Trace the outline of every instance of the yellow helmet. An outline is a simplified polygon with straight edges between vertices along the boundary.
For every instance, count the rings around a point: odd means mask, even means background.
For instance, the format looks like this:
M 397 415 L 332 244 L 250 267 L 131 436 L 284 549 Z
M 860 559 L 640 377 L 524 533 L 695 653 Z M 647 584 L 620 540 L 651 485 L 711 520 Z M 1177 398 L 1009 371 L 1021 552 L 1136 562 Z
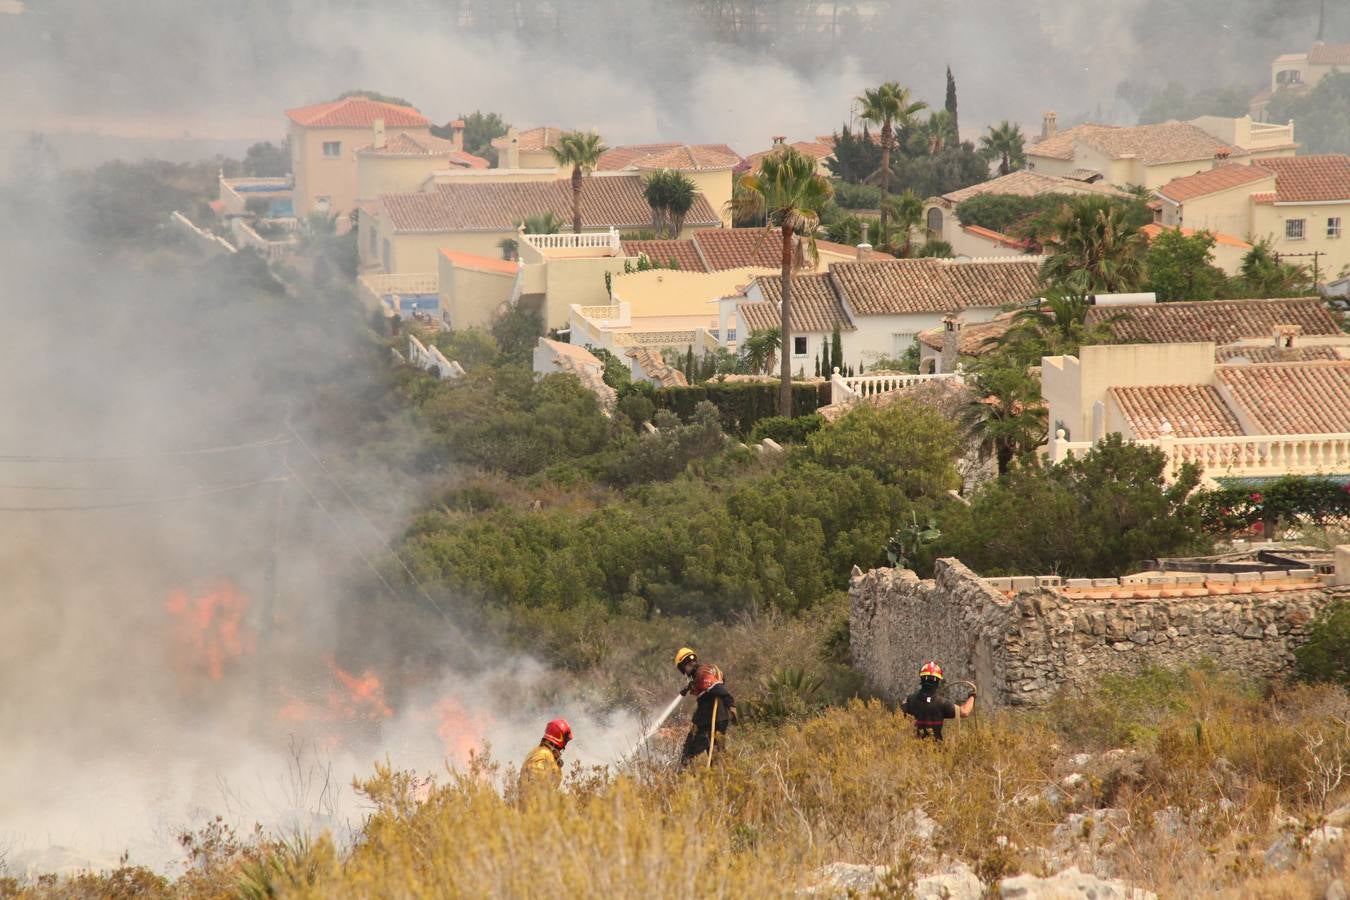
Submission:
M 688 647 L 681 647 L 675 655 L 675 664 L 677 668 L 684 662 L 692 658 L 696 658 L 696 652 L 692 649 Z

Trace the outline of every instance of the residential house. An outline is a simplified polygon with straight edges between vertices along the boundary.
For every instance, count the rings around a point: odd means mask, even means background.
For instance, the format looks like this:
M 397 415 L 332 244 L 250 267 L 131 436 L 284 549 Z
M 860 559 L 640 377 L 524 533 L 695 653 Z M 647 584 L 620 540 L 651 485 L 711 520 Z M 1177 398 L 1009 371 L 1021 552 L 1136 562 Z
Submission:
M 1252 244 L 1236 236 L 1222 232 L 1209 231 L 1210 236 L 1215 240 L 1212 250 L 1212 264 L 1231 276 L 1239 274 L 1243 258 L 1254 248 Z M 1190 237 L 1197 233 L 1197 229 L 1182 227 L 1168 227 L 1153 222 L 1139 229 L 1150 243 L 1165 230 L 1179 230 L 1183 236 Z
M 387 136 L 383 121 L 377 121 L 369 136 L 370 142 L 357 149 L 357 204 L 368 203 L 381 194 L 419 191 L 436 171 L 458 168 L 465 169 L 488 169 L 488 160 L 463 151 L 463 120 L 451 122 L 452 138 L 444 139 L 425 134 L 399 131 Z
M 430 138 L 430 122 L 414 108 L 354 96 L 337 101 L 286 110 L 289 123 L 289 141 L 294 179 L 293 205 L 296 215 L 304 217 L 315 211 L 344 216 L 355 209 L 358 192 L 356 149 L 371 144 L 377 121 L 385 128 L 400 131 L 416 138 Z
M 855 368 L 872 367 L 881 359 L 898 359 L 914 346 L 919 333 L 941 325 L 945 317 L 960 312 L 971 325 L 993 320 L 1004 307 L 1024 305 L 1038 296 L 1041 256 L 1023 256 L 1015 258 L 976 260 L 929 259 L 867 260 L 831 264 L 826 272 L 800 275 L 793 280 L 793 308 L 797 307 L 797 297 L 805 298 L 801 333 L 795 333 L 791 350 L 795 368 L 812 369 L 815 354 L 838 322 L 840 326 L 844 363 Z M 741 297 L 731 298 L 747 329 L 778 320 L 779 280 L 771 276 L 757 277 Z
M 754 171 L 763 158 L 785 146 L 790 146 L 803 155 L 816 161 L 816 169 L 818 173 L 827 177 L 831 175 L 827 162 L 834 152 L 834 139 L 832 135 L 823 135 L 811 140 L 796 141 L 788 144 L 785 136 L 773 136 L 770 149 L 750 154 L 738 168 L 739 172 Z
M 1234 124 L 1231 130 L 1207 117 L 1193 122 L 1172 122 L 1126 127 L 1084 124 L 1059 131 L 1054 113 L 1046 113 L 1040 139 L 1026 147 L 1027 167 L 1035 172 L 1086 181 L 1099 179 L 1116 187 L 1141 186 L 1153 190 L 1177 178 L 1211 169 L 1215 160 L 1258 159 L 1292 155 L 1296 150 L 1292 126 Z M 1215 132 L 1231 136 L 1231 141 L 1249 140 L 1246 147 L 1217 136 Z
M 789 315 L 792 334 L 791 359 L 794 373 L 812 376 L 836 328 L 851 339 L 858 329 L 846 312 L 828 274 L 794 277 Z M 763 299 L 749 299 L 738 304 L 736 310 L 746 336 L 761 330 L 777 330 L 781 328 L 781 279 L 766 276 L 756 279 L 750 296 Z M 851 340 L 844 346 L 845 358 L 849 358 Z
M 493 181 L 496 170 L 463 170 L 458 177 L 431 181 L 419 192 L 383 194 L 374 199 L 371 216 L 361 216 L 358 244 L 363 264 L 379 266 L 385 273 L 434 272 L 438 253 L 443 248 L 484 256 L 503 255 L 503 242 L 516 240 L 518 224 L 527 217 L 551 212 L 562 221 L 571 221 L 573 195 L 567 179 Z M 612 228 L 627 230 L 646 228 L 652 219 L 640 175 L 621 173 L 593 173 L 584 181 L 581 197 L 582 222 L 586 232 L 607 232 Z M 701 194 L 685 219 L 685 233 L 721 225 L 721 219 Z
M 1295 262 L 1316 270 L 1319 281 L 1336 278 L 1350 263 L 1350 244 L 1343 239 L 1344 221 L 1350 208 L 1350 155 L 1328 155 L 1260 159 L 1244 165 L 1225 165 L 1167 182 L 1156 190 L 1160 224 L 1171 227 L 1180 226 L 1245 236 L 1250 240 L 1269 238 L 1277 252 Z
M 492 140 L 491 145 L 497 153 L 497 166 L 506 169 L 533 168 L 558 168 L 550 150 L 566 130 L 550 126 L 532 128 L 522 132 L 511 125 L 505 135 Z
M 725 225 L 731 227 L 731 219 L 727 206 L 731 198 L 734 181 L 734 171 L 742 162 L 740 155 L 726 144 L 699 144 L 661 143 L 661 144 L 627 145 L 611 148 L 602 155 L 596 167 L 596 172 L 633 172 L 645 175 L 662 170 L 678 171 L 690 179 L 698 192 L 704 196 Z
M 1279 91 L 1305 92 L 1312 89 L 1326 76 L 1337 71 L 1350 71 L 1350 44 L 1340 44 L 1317 41 L 1307 52 L 1283 54 L 1275 58 L 1271 64 L 1271 75 L 1268 87 L 1253 97 L 1250 104 L 1252 117 L 1264 118 L 1270 99 Z
M 1216 360 L 1217 345 L 1208 341 L 1195 343 L 1099 345 L 1081 347 L 1078 356 L 1045 357 L 1042 361 L 1042 393 L 1048 405 L 1052 436 L 1048 453 L 1052 462 L 1086 450 L 1107 434 L 1118 433 L 1127 439 L 1159 446 L 1167 456 L 1170 475 L 1185 461 L 1202 465 L 1206 479 L 1321 473 L 1335 476 L 1350 472 L 1350 358 L 1262 362 Z
M 1026 170 L 1020 170 L 988 181 L 930 198 L 925 202 L 924 221 L 929 238 L 948 241 L 958 258 L 981 258 L 1024 255 L 1028 248 L 1024 242 L 1005 234 L 975 225 L 963 225 L 956 213 L 957 206 L 964 201 L 987 195 L 1008 195 L 1022 197 L 1032 197 L 1050 194 L 1125 197 L 1125 193 L 1090 176 L 1088 181 Z

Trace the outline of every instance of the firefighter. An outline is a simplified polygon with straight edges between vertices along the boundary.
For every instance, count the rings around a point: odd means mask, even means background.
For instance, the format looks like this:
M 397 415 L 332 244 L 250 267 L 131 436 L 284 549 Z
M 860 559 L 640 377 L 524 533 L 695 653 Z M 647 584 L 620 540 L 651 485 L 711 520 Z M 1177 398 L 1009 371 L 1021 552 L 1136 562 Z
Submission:
M 717 666 L 700 662 L 694 650 L 684 646 L 675 655 L 676 668 L 689 680 L 680 692 L 682 696 L 693 693 L 697 702 L 691 721 L 691 727 L 684 743 L 681 758 L 681 765 L 685 766 L 698 759 L 705 758 L 709 764 L 713 755 L 724 749 L 728 724 L 736 718 L 735 701 L 725 684 L 723 673 Z
M 539 743 L 528 755 L 520 770 L 520 786 L 522 793 L 532 789 L 547 788 L 556 790 L 560 787 L 562 776 L 562 753 L 573 737 L 569 723 L 563 719 L 556 719 L 549 722 Z
M 936 696 L 943 679 L 942 669 L 936 661 L 929 661 L 920 669 L 920 688 L 906 699 L 901 708 L 903 712 L 914 718 L 917 737 L 922 738 L 932 737 L 940 743 L 943 739 L 943 724 L 945 720 L 972 715 L 977 690 L 972 684 L 970 695 L 960 706 Z

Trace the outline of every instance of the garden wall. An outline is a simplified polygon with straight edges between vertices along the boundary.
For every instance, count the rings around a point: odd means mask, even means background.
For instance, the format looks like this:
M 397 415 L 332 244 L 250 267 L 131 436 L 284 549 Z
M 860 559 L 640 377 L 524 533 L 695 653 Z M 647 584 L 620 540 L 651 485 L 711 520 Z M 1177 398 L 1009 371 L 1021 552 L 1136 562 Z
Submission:
M 971 679 L 981 687 L 981 697 L 1001 705 L 1034 705 L 1047 702 L 1058 690 L 1085 691 L 1103 674 L 1125 674 L 1151 666 L 1176 667 L 1206 660 L 1248 676 L 1272 676 L 1287 670 L 1318 611 L 1338 598 L 1350 599 L 1350 588 L 1327 588 L 1310 569 L 1276 573 L 1143 575 L 1120 579 L 1076 579 L 1064 584 L 1058 576 L 982 579 L 954 558 L 937 561 L 934 580 L 922 580 L 909 570 L 879 569 L 855 575 L 849 588 L 852 659 L 873 692 L 895 701 L 916 688 L 919 667 L 930 658 L 941 662 L 950 679 Z

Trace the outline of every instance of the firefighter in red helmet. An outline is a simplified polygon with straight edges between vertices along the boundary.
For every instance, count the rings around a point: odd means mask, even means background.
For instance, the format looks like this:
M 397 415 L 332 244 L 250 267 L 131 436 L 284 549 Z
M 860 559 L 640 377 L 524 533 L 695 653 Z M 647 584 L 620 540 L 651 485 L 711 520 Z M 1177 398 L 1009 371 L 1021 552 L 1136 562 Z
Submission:
M 546 787 L 555 790 L 560 786 L 562 777 L 562 753 L 573 737 L 569 723 L 563 719 L 556 719 L 549 722 L 539 743 L 530 753 L 521 767 L 520 776 L 520 786 L 522 791 Z
M 945 720 L 968 716 L 972 714 L 976 693 L 974 686 L 966 700 L 959 706 L 936 695 L 943 679 L 943 673 L 939 663 L 930 660 L 920 669 L 920 689 L 904 700 L 901 710 L 915 719 L 916 735 L 921 738 L 931 737 L 940 742 L 943 738 L 943 724 Z

